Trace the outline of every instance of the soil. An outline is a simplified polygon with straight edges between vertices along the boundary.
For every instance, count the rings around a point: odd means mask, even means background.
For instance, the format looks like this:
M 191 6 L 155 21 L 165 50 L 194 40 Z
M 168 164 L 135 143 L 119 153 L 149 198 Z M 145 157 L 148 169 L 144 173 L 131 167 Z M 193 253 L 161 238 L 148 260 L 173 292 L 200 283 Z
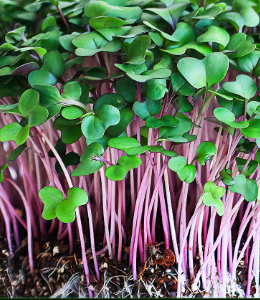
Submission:
M 23 241 L 21 247 L 15 251 L 12 257 L 9 256 L 6 238 L 0 237 L 0 298 L 88 298 L 88 291 L 80 251 L 80 243 L 76 242 L 74 246 L 74 252 L 72 256 L 68 254 L 68 245 L 63 242 L 57 241 L 52 241 L 34 245 L 39 254 L 35 258 L 35 274 L 32 276 L 29 269 L 26 240 Z M 98 256 L 98 261 L 101 278 L 98 282 L 94 273 L 94 265 L 91 253 L 87 255 L 90 272 L 90 287 L 97 298 L 164 298 L 168 297 L 175 298 L 177 289 L 177 265 L 175 261 L 174 253 L 169 249 L 164 252 L 162 244 L 156 244 L 149 247 L 148 259 L 144 265 L 140 266 L 138 280 L 134 282 L 131 272 L 131 267 L 127 266 L 129 248 L 125 248 L 122 262 L 109 258 L 104 255 Z M 238 269 L 238 280 L 237 284 L 245 291 L 247 269 L 241 265 Z M 200 298 L 206 295 L 201 291 L 192 295 L 189 286 L 182 296 Z M 235 299 L 241 295 L 232 295 Z
M 75 251 L 73 255 L 68 255 L 68 245 L 62 242 L 46 242 L 41 245 L 39 244 L 34 245 L 38 250 L 39 253 L 34 260 L 35 266 L 35 274 L 32 276 L 29 269 L 26 240 L 22 241 L 22 246 L 14 252 L 14 255 L 10 258 L 8 250 L 6 238 L 0 237 L 0 298 L 26 298 L 30 297 L 37 298 L 62 298 L 66 297 L 73 298 L 79 298 L 88 297 L 88 293 L 80 251 L 80 245 L 78 241 L 74 246 Z M 88 263 L 90 271 L 90 279 L 91 289 L 98 298 L 148 297 L 173 297 L 176 295 L 177 281 L 177 274 L 174 254 L 169 250 L 165 253 L 161 255 L 160 245 L 154 245 L 150 250 L 150 255 L 147 262 L 139 269 L 139 278 L 136 282 L 131 275 L 131 269 L 126 263 L 128 258 L 129 248 L 124 248 L 123 262 L 108 258 L 104 255 L 98 256 L 98 260 L 101 278 L 98 283 L 94 274 L 94 268 L 92 256 L 88 254 Z

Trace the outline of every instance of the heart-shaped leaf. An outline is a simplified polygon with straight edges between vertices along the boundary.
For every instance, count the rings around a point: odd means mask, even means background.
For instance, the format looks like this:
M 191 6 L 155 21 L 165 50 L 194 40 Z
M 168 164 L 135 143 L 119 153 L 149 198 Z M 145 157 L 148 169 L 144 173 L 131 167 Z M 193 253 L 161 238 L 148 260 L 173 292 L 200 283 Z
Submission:
M 132 79 L 128 78 L 124 78 L 117 80 L 115 84 L 115 89 L 117 94 L 121 95 L 126 102 L 134 102 L 136 98 L 136 84 Z
M 39 191 L 39 196 L 42 201 L 44 205 L 42 216 L 44 219 L 49 220 L 56 218 L 56 215 L 55 210 L 58 204 L 64 200 L 64 197 L 61 191 L 56 188 L 50 187 L 45 187 Z
M 58 89 L 56 87 L 45 85 L 37 85 L 33 87 L 39 92 L 40 96 L 40 105 L 41 105 L 47 109 L 49 113 L 48 118 L 51 118 L 57 114 L 58 114 L 61 108 L 63 99 L 59 93 Z
M 72 176 L 77 176 L 88 175 L 93 173 L 100 169 L 104 164 L 99 158 L 103 155 L 104 151 L 103 147 L 98 143 L 95 142 L 87 146 L 82 155 L 80 158 L 80 165 L 72 172 Z
M 136 168 L 140 166 L 142 162 L 141 159 L 135 156 L 124 156 L 120 157 L 116 165 L 108 167 L 105 172 L 106 177 L 114 181 L 119 181 L 125 178 L 125 177 L 130 169 Z
M 53 124 L 54 128 L 61 131 L 61 139 L 63 143 L 68 144 L 72 144 L 76 142 L 82 135 L 81 127 L 78 119 L 72 120 L 68 120 L 60 116 L 56 118 Z
M 181 156 L 176 156 L 178 157 L 174 157 L 169 160 L 168 165 L 168 166 L 172 171 L 177 172 L 181 170 L 181 169 L 187 165 L 187 161 L 185 157 Z
M 245 128 L 241 128 L 240 130 L 242 134 L 246 137 L 251 138 L 260 138 L 260 119 L 252 119 L 247 121 L 249 124 L 250 125 Z
M 181 59 L 178 63 L 177 67 L 180 72 L 186 79 L 191 85 L 198 89 L 204 87 L 208 84 L 210 86 L 219 82 L 223 80 L 227 72 L 228 68 L 228 58 L 224 54 L 220 53 L 213 53 L 208 55 L 202 60 L 198 60 L 190 57 Z
M 183 55 L 186 51 L 191 49 L 196 51 L 204 55 L 205 56 L 211 53 L 213 53 L 212 52 L 211 48 L 207 45 L 202 43 L 192 42 L 190 42 L 180 47 L 170 48 L 165 50 L 163 49 L 160 51 L 173 55 Z
M 65 84 L 63 90 L 61 97 L 66 98 L 64 99 L 69 99 L 77 101 L 79 101 L 82 93 L 82 90 L 80 85 L 79 82 L 75 81 L 72 81 Z
M 145 62 L 145 56 L 147 48 L 150 46 L 151 42 L 151 40 L 149 36 L 145 35 L 142 35 L 135 38 L 130 45 L 128 49 L 127 59 L 127 63 L 135 65 L 137 65 L 141 64 Z
M 165 93 L 169 91 L 168 90 L 166 87 L 166 80 L 164 79 L 152 79 L 154 80 L 149 80 L 147 83 L 147 97 L 151 100 L 159 100 L 164 97 Z
M 121 109 L 125 107 L 126 105 L 125 101 L 123 99 L 120 95 L 111 93 L 108 93 L 103 95 L 97 99 L 94 105 L 94 112 L 97 112 L 102 106 L 107 105 L 111 105 L 115 107 L 120 110 Z
M 204 186 L 204 193 L 202 196 L 203 203 L 207 206 L 212 206 L 216 208 L 218 215 L 222 216 L 224 213 L 224 205 L 220 198 L 224 195 L 226 191 L 225 188 L 221 187 L 217 187 L 213 182 L 207 182 Z
M 116 137 L 122 134 L 126 129 L 128 125 L 129 125 L 133 118 L 133 113 L 131 109 L 129 108 L 124 108 L 120 110 L 120 121 L 117 125 L 111 126 L 106 130 L 107 135 L 111 137 Z
M 234 193 L 238 193 L 242 195 L 245 199 L 246 201 L 250 202 L 256 200 L 258 195 L 258 187 L 256 182 L 252 179 L 247 179 L 244 174 L 242 174 L 235 177 L 235 181 L 234 185 L 232 185 L 228 186 L 229 190 Z
M 105 173 L 106 177 L 110 179 L 111 180 L 116 181 L 120 181 L 124 179 L 127 174 L 128 170 L 123 167 L 120 165 L 114 165 L 116 166 L 111 166 L 106 169 Z
M 176 118 L 171 116 L 165 115 L 167 116 L 163 116 L 161 119 L 157 119 L 154 117 L 148 117 L 146 120 L 146 126 L 150 128 L 158 128 L 163 126 L 168 127 L 173 127 L 177 125 L 180 121 Z
M 226 47 L 225 49 L 225 53 L 231 58 L 243 57 L 244 56 L 254 51 L 256 47 L 252 42 L 248 41 L 247 38 L 246 34 L 242 33 L 237 33 L 233 35 L 232 35 L 229 43 Z
M 214 109 L 214 115 L 217 119 L 233 128 L 240 128 L 238 129 L 246 128 L 249 126 L 249 122 L 247 121 L 245 121 L 235 122 L 235 117 L 233 113 L 227 109 L 223 107 L 219 108 Z
M 217 150 L 214 144 L 210 143 L 212 142 L 202 142 L 197 148 L 196 157 L 201 165 L 205 165 L 206 160 L 210 159 L 212 156 L 216 154 Z
M 248 99 L 252 98 L 255 94 L 257 90 L 256 84 L 252 78 L 246 75 L 241 74 L 236 77 L 236 81 L 232 82 L 225 82 L 223 85 L 223 87 L 227 92 L 232 93 L 236 95 L 238 95 L 246 99 Z
M 236 158 L 237 168 L 240 173 L 244 172 L 243 173 L 246 177 L 249 176 L 254 173 L 257 168 L 258 164 L 259 163 L 255 160 L 251 160 L 245 170 L 243 171 L 245 165 L 247 161 L 248 160 L 244 159 L 238 157 Z
M 33 110 L 38 106 L 39 102 L 39 94 L 36 90 L 30 89 L 28 90 L 26 90 L 22 95 L 19 101 L 19 105 L 18 107 L 23 117 L 28 117 Z
M 222 28 L 212 25 L 208 27 L 208 31 L 198 37 L 197 40 L 200 43 L 205 43 L 212 42 L 217 43 L 223 46 L 224 47 L 226 47 L 229 42 L 230 38 L 229 33 L 228 35 L 227 31 Z
M 127 20 L 131 21 L 129 22 L 134 22 L 140 19 L 142 12 L 141 8 L 137 6 L 133 7 L 128 7 L 116 6 L 113 2 L 113 6 L 107 3 L 102 1 L 98 2 L 91 1 L 85 6 L 84 11 L 85 15 L 89 18 L 93 18 L 101 16 L 105 16 Z
M 26 127 L 22 127 L 20 124 L 16 123 L 12 123 L 5 126 L 0 129 L 0 141 L 3 142 L 14 140 L 17 145 L 22 145 L 26 140 L 29 134 L 30 127 L 27 125 Z
M 190 183 L 194 181 L 196 174 L 196 170 L 195 166 L 191 165 L 187 165 L 177 172 L 177 173 L 181 181 L 185 181 L 186 183 Z
M 80 108 L 73 106 L 69 106 L 71 107 L 67 107 L 63 109 L 61 113 L 64 118 L 70 120 L 76 119 L 82 116 L 83 114 L 82 110 Z
M 74 221 L 75 219 L 75 211 L 77 207 L 87 204 L 88 200 L 88 196 L 86 192 L 78 187 L 74 187 L 69 189 L 67 194 L 67 198 L 65 199 L 61 202 L 57 204 L 55 211 L 57 218 L 62 222 L 66 223 L 70 223 Z
M 154 70 L 147 70 L 147 67 L 142 65 L 138 65 L 138 69 L 134 67 L 136 66 L 134 65 L 129 65 L 115 64 L 115 66 L 123 71 L 132 79 L 138 82 L 145 82 L 149 80 L 156 79 L 163 79 L 167 78 L 171 75 L 171 71 L 169 69 L 165 68 L 158 69 Z
M 118 138 L 114 138 L 110 139 L 108 143 L 109 147 L 124 151 L 132 148 L 141 146 L 139 142 L 136 139 L 128 137 L 116 137 Z

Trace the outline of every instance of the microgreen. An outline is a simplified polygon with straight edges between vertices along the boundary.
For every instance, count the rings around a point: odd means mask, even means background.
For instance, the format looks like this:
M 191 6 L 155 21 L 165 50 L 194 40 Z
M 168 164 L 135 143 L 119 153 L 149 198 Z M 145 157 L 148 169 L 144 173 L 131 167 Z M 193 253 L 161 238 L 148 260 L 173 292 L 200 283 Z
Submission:
M 226 192 L 225 188 L 221 187 L 217 187 L 213 182 L 207 182 L 204 186 L 204 194 L 202 195 L 203 203 L 207 206 L 211 206 L 215 208 L 216 208 L 218 215 L 222 216 L 224 213 L 224 205 L 222 201 L 221 202 L 221 198 L 225 193 Z
M 129 247 L 129 263 L 133 269 L 133 279 L 138 279 L 138 263 L 150 262 L 146 245 L 163 241 L 165 248 L 174 250 L 178 267 L 177 298 L 195 295 L 194 286 L 220 297 L 227 297 L 228 280 L 238 282 L 236 276 L 242 257 L 248 272 L 247 288 L 241 287 L 247 298 L 253 293 L 252 282 L 259 287 L 259 279 L 256 275 L 259 262 L 257 211 L 259 203 L 247 204 L 243 201 L 256 201 L 258 196 L 260 151 L 260 115 L 259 78 L 260 74 L 259 1 L 229 0 L 224 1 L 208 0 L 105 0 L 74 1 L 52 0 L 0 1 L 0 142 L 5 143 L 0 145 L 0 221 L 5 227 L 10 253 L 14 250 L 13 239 L 20 248 L 19 221 L 27 231 L 30 267 L 33 275 L 33 241 L 40 232 L 43 239 L 68 239 L 71 249 L 73 244 L 73 234 L 77 232 L 80 240 L 87 282 L 90 283 L 85 241 L 91 249 L 96 278 L 100 278 L 96 249 L 111 259 L 122 260 L 123 247 Z M 223 291 L 216 288 L 215 277 L 222 283 Z M 89 297 L 99 296 L 89 286 Z M 66 227 L 58 222 L 72 223 L 76 217 L 76 222 Z M 188 290 L 181 291 L 186 281 Z M 201 259 L 194 263 L 198 252 Z M 58 218 L 50 223 L 41 219 L 51 220 Z
M 168 163 L 168 167 L 173 171 L 177 173 L 180 179 L 180 180 L 190 183 L 193 181 L 194 181 L 196 174 L 196 170 L 195 166 L 187 164 L 187 160 L 182 156 L 178 156 L 170 159 Z
M 235 177 L 235 179 L 234 184 L 229 186 L 229 190 L 234 193 L 238 193 L 242 195 L 245 199 L 248 202 L 256 200 L 256 199 L 258 195 L 258 187 L 256 182 L 252 179 L 247 179 L 244 174 L 242 174 Z
M 51 187 L 46 187 L 41 189 L 39 193 L 39 197 L 40 197 L 44 205 L 44 209 L 42 214 L 44 219 L 50 220 L 56 217 L 61 221 L 65 223 L 72 223 L 75 219 L 75 209 L 80 206 L 88 203 L 88 197 L 85 191 L 79 188 L 75 187 L 70 188 L 67 193 L 67 198 L 64 197 L 61 191 L 55 188 Z

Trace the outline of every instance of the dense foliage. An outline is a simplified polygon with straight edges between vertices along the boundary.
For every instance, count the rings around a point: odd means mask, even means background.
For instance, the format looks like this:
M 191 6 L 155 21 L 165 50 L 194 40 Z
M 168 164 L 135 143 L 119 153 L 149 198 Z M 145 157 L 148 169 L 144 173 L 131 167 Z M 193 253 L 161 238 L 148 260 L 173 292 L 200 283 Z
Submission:
M 207 292 L 212 288 L 206 279 L 217 272 L 224 289 L 222 296 L 226 293 L 227 269 L 235 281 L 237 264 L 246 252 L 246 262 L 249 266 L 246 296 L 251 294 L 252 270 L 259 272 L 259 237 L 252 238 L 260 229 L 258 196 L 260 153 L 260 98 L 258 94 L 260 71 L 259 17 L 260 1 L 169 0 L 151 1 L 146 0 L 66 1 L 49 0 L 25 1 L 0 0 L 0 37 L 3 41 L 0 47 L 0 110 L 2 114 L 0 141 L 9 144 L 13 150 L 6 151 L 0 174 L 2 198 L 8 184 L 15 184 L 9 173 L 15 160 L 20 160 L 21 176 L 28 176 L 31 155 L 42 161 L 42 169 L 47 172 L 41 178 L 38 161 L 36 182 L 34 177 L 27 182 L 36 187 L 32 192 L 25 188 L 23 200 L 28 218 L 34 219 L 34 210 L 46 220 L 58 220 L 65 223 L 76 221 L 84 245 L 79 206 L 86 206 L 91 193 L 92 212 L 95 206 L 103 223 L 104 246 L 110 257 L 121 259 L 122 244 L 129 244 L 125 229 L 130 227 L 130 262 L 133 266 L 133 277 L 137 279 L 137 251 L 142 264 L 147 260 L 146 245 L 156 241 L 156 223 L 160 224 L 164 235 L 165 249 L 173 248 L 179 265 L 178 271 L 191 279 L 195 292 L 201 275 L 203 287 Z M 200 271 L 194 275 L 193 260 L 200 253 Z M 178 296 L 180 296 L 185 279 L 178 275 Z M 239 227 L 237 236 L 231 235 L 233 225 Z M 88 275 L 86 260 L 84 252 L 83 259 Z M 259 279 L 257 275 L 254 279 L 258 287 Z M 36 209 L 31 197 L 37 200 Z M 66 231 L 72 232 L 71 223 Z M 250 223 L 248 234 L 244 231 Z M 31 249 L 31 267 L 33 271 L 32 253 Z M 245 244 L 241 247 L 242 236 Z M 2 215 L 6 213 L 2 205 Z

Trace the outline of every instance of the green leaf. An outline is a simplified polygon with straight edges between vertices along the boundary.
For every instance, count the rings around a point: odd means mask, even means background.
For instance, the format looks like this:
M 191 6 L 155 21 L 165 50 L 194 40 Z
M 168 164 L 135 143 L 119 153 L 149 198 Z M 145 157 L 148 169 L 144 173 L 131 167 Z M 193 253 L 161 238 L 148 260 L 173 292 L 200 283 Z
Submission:
M 39 94 L 36 90 L 30 89 L 29 89 L 22 94 L 20 99 L 19 102 L 19 107 L 18 105 L 19 110 L 23 116 L 24 117 L 28 117 L 33 110 L 38 106 L 39 102 Z
M 245 24 L 248 27 L 256 27 L 259 23 L 259 16 L 252 7 L 246 7 L 240 11 L 241 16 L 244 18 Z
M 141 165 L 142 161 L 141 159 L 135 156 L 131 156 L 127 155 L 128 156 L 121 156 L 118 161 L 117 164 L 121 165 L 123 167 L 128 170 L 139 167 Z
M 246 168 L 243 173 L 246 177 L 249 176 L 254 173 L 257 168 L 258 164 L 259 163 L 255 160 L 251 160 Z M 238 157 L 236 158 L 237 168 L 240 173 L 242 173 L 244 167 L 247 161 L 248 160 L 244 159 Z
M 227 109 L 223 107 L 219 108 L 214 109 L 214 115 L 217 119 L 233 128 L 238 128 L 240 129 L 245 128 L 249 126 L 249 122 L 247 121 L 245 121 L 235 122 L 235 117 L 233 113 Z
M 191 85 L 198 89 L 204 87 L 208 84 L 210 86 L 219 82 L 223 80 L 227 72 L 228 68 L 228 58 L 224 54 L 220 53 L 213 53 L 208 55 L 202 60 L 198 60 L 194 58 L 184 58 L 179 61 L 177 67 L 180 72 L 186 79 Z
M 28 123 L 30 127 L 38 126 L 39 125 L 43 123 L 47 120 L 48 116 L 48 110 L 46 108 L 39 105 L 33 109 L 30 114 L 28 118 Z
M 206 86 L 206 72 L 204 62 L 201 60 L 189 57 L 188 58 L 184 58 L 179 61 L 177 66 L 179 71 L 192 86 L 198 89 L 203 87 Z
M 52 86 L 44 85 L 37 85 L 33 87 L 39 92 L 40 96 L 40 105 L 41 105 L 47 109 L 49 113 L 48 118 L 51 118 L 57 114 L 58 114 L 61 108 L 61 103 L 63 100 L 63 98 L 61 97 L 57 88 Z
M 242 57 L 254 51 L 256 47 L 252 42 L 248 41 L 247 38 L 246 34 L 242 33 L 237 33 L 233 35 L 232 34 L 230 41 L 228 45 L 226 46 L 225 51 L 229 57 L 229 58 L 233 58 Z
M 212 206 L 216 208 L 218 215 L 222 216 L 224 213 L 224 205 L 220 198 L 224 195 L 226 191 L 225 188 L 221 187 L 217 187 L 213 182 L 207 182 L 204 186 L 204 193 L 202 196 L 203 203 L 207 206 Z
M 192 105 L 187 98 L 187 97 L 180 95 L 178 98 L 178 112 L 183 113 L 189 112 L 192 111 L 193 107 Z
M 72 41 L 73 45 L 77 48 L 75 52 L 77 56 L 91 56 L 101 51 L 111 52 L 115 52 L 119 50 L 121 47 L 121 41 L 117 40 L 116 39 L 110 42 L 107 41 L 103 36 L 98 33 L 93 31 L 94 32 L 89 33 L 81 34 L 75 37 Z
M 167 116 L 163 116 L 161 119 L 157 119 L 153 117 L 148 117 L 146 120 L 146 126 L 150 128 L 158 128 L 163 126 L 168 127 L 172 127 L 176 126 L 179 122 L 180 121 L 176 118 L 171 116 L 165 115 Z
M 70 120 L 76 119 L 82 116 L 83 114 L 83 113 L 80 108 L 79 108 L 75 106 L 69 106 L 71 107 L 67 107 L 63 109 L 61 113 L 64 118 Z
M 258 188 L 257 184 L 254 180 L 250 179 L 247 179 L 244 174 L 243 174 L 236 176 L 234 185 L 228 186 L 229 190 L 234 193 L 238 193 L 242 195 L 245 199 L 246 201 L 250 202 L 256 200 L 258 195 Z
M 133 108 L 135 112 L 142 120 L 146 120 L 149 116 L 150 118 L 150 114 L 147 108 L 146 102 L 140 102 L 136 101 L 133 106 Z
M 12 123 L 5 126 L 0 129 L 0 141 L 3 142 L 9 141 L 12 140 L 18 145 L 22 145 L 26 140 L 29 134 L 30 127 L 27 125 L 26 127 L 22 127 L 20 124 L 16 123 Z
M 115 107 L 111 105 L 104 105 L 100 107 L 96 113 L 96 116 L 101 120 L 105 127 L 105 129 L 106 129 L 111 126 L 116 125 L 119 123 L 120 119 L 120 114 L 119 110 Z
M 174 24 L 182 14 L 186 6 L 186 4 L 184 3 L 177 3 L 165 8 L 147 8 L 146 10 L 150 11 L 158 15 L 167 22 L 168 22 L 173 28 Z
M 92 115 L 87 115 L 83 120 L 81 124 L 81 128 L 82 132 L 87 139 L 95 140 L 100 138 L 104 135 L 106 128 L 105 126 L 100 119 L 96 116 Z
M 196 174 L 196 170 L 195 166 L 191 165 L 187 165 L 177 172 L 177 173 L 180 179 L 181 180 L 187 182 L 185 183 L 190 183 L 194 181 Z
M 106 169 L 105 174 L 108 179 L 115 181 L 120 181 L 124 179 L 127 174 L 128 170 L 123 167 L 120 165 L 114 165 L 116 166 L 111 166 Z
M 82 132 L 85 136 L 87 139 L 96 140 L 100 138 L 104 135 L 106 129 L 111 126 L 118 124 L 120 120 L 120 114 L 119 110 L 115 107 L 111 105 L 104 105 L 97 111 L 96 115 L 89 115 L 84 118 L 81 125 Z
M 245 56 L 237 58 L 237 64 L 241 71 L 247 73 L 253 73 L 254 69 L 255 68 L 256 68 L 258 62 L 260 57 L 260 51 L 256 51 L 252 52 Z
M 207 206 L 212 206 L 216 208 L 217 213 L 219 216 L 223 216 L 224 212 L 224 206 L 223 202 L 219 199 L 218 198 L 214 198 L 211 193 L 205 192 L 202 197 L 203 201 L 203 203 Z
M 82 90 L 80 85 L 79 82 L 75 81 L 71 81 L 71 82 L 66 83 L 63 88 L 63 91 L 61 96 L 66 99 L 70 99 L 72 100 L 79 101 L 82 93 Z
M 84 11 L 84 12 L 87 17 L 91 19 L 96 17 L 105 16 L 127 20 L 134 22 L 140 19 L 142 12 L 141 8 L 137 6 L 133 7 L 125 7 L 113 5 L 113 6 L 108 4 L 108 3 L 101 1 L 93 2 L 95 1 L 89 3 L 85 6 Z
M 200 44 L 196 42 L 190 42 L 180 47 L 165 49 L 167 50 L 161 49 L 162 52 L 167 53 L 173 55 L 183 55 L 187 50 L 192 49 L 197 51 L 205 56 L 211 53 L 212 52 L 211 48 L 207 45 L 202 43 Z
M 256 84 L 252 78 L 246 75 L 241 74 L 236 77 L 236 81 L 232 82 L 225 82 L 223 85 L 223 87 L 227 92 L 232 93 L 236 95 L 238 95 L 246 99 L 248 99 L 252 98 L 255 94 L 257 90 Z
M 67 198 L 61 202 L 56 206 L 55 212 L 58 219 L 62 222 L 66 223 L 70 223 L 74 221 L 75 219 L 75 211 L 77 207 L 87 204 L 88 200 L 88 196 L 86 192 L 78 187 L 74 187 L 69 189 L 67 194 Z
M 103 94 L 103 95 L 97 99 L 94 105 L 94 112 L 97 112 L 102 106 L 107 105 L 111 105 L 115 107 L 120 110 L 126 106 L 126 104 L 122 97 L 120 95 L 111 93 Z
M 44 61 L 43 65 L 46 70 L 47 70 L 56 77 L 61 77 L 64 71 L 64 63 L 63 59 L 61 55 L 58 51 L 54 50 L 56 51 L 51 51 L 47 53 L 44 57 Z
M 202 142 L 197 148 L 196 157 L 201 165 L 205 165 L 206 160 L 211 159 L 212 156 L 216 154 L 217 150 L 214 144 L 210 143 L 212 142 Z
M 47 32 L 51 30 L 55 29 L 55 28 L 57 25 L 56 20 L 54 16 L 48 16 L 43 22 L 41 26 L 41 31 L 43 32 Z
M 136 139 L 128 137 L 117 137 L 109 140 L 108 145 L 109 147 L 124 151 L 132 148 L 139 147 L 141 146 L 139 142 Z
M 5 39 L 7 43 L 14 43 L 18 41 L 18 42 L 23 40 L 25 37 L 25 33 L 24 35 L 26 28 L 25 26 L 22 27 L 20 27 L 14 30 L 10 31 L 6 34 Z
M 149 47 L 151 43 L 151 39 L 150 37 L 146 35 L 142 35 L 135 38 L 130 45 L 128 49 L 127 59 L 127 63 L 135 65 L 137 65 L 141 64 L 145 62 L 145 56 L 147 48 Z
M 98 143 L 94 142 L 86 147 L 80 159 L 80 165 L 73 171 L 71 175 L 73 176 L 77 176 L 88 175 L 93 173 L 100 169 L 104 164 L 99 158 L 103 155 L 104 151 L 103 147 Z
M 16 134 L 18 135 L 16 135 L 14 140 L 17 145 L 22 145 L 27 139 L 29 135 L 30 131 L 30 126 L 28 125 L 26 126 L 21 128 L 21 130 Z
M 17 157 L 19 157 L 22 152 L 27 148 L 25 144 L 21 145 L 14 149 L 13 151 L 8 158 L 8 162 L 14 161 Z
M 154 70 L 147 70 L 147 67 L 144 65 L 137 66 L 142 68 L 141 72 L 138 72 L 134 65 L 129 65 L 115 64 L 115 66 L 123 71 L 132 79 L 138 82 L 142 82 L 142 83 L 152 79 L 163 79 L 167 78 L 171 75 L 171 71 L 169 69 L 165 68 L 158 69 Z
M 7 168 L 9 164 L 7 163 L 5 163 L 2 167 L 1 165 L 0 172 L 0 182 L 1 184 L 4 180 L 4 170 L 7 169 Z
M 45 187 L 39 191 L 39 196 L 42 201 L 44 205 L 42 216 L 44 219 L 49 220 L 56 218 L 56 214 L 55 210 L 58 204 L 62 202 L 64 199 L 63 195 L 61 191 L 55 188 L 51 187 Z
M 60 116 L 56 118 L 53 124 L 53 127 L 56 129 L 61 131 L 61 139 L 63 143 L 68 144 L 72 144 L 76 142 L 82 135 L 81 126 L 78 119 L 72 120 L 68 120 L 63 118 L 63 117 Z
M 234 26 L 236 30 L 241 32 L 244 25 L 244 19 L 241 14 L 237 13 L 238 12 L 234 12 L 230 11 L 232 12 L 225 12 L 221 14 L 217 17 L 217 20 L 221 20 L 226 21 L 230 23 Z
M 251 138 L 260 138 L 260 119 L 252 119 L 247 121 L 249 124 L 249 126 L 245 128 L 241 128 L 240 130 L 242 134 L 246 137 Z
M 207 55 L 204 59 L 205 68 L 206 72 L 206 78 L 208 85 L 209 86 L 221 82 L 224 78 L 228 70 L 229 64 L 228 58 L 223 54 L 221 53 L 214 53 Z
M 0 141 L 2 142 L 11 141 L 9 140 L 14 140 L 16 136 L 20 131 L 22 127 L 22 126 L 17 123 L 12 123 L 5 126 L 0 129 Z
M 147 97 L 151 100 L 159 100 L 164 97 L 165 93 L 169 91 L 168 90 L 166 87 L 166 80 L 164 79 L 152 79 L 147 82 Z
M 230 38 L 228 33 L 227 32 L 227 31 L 222 28 L 212 25 L 211 25 L 208 27 L 208 31 L 201 35 L 197 38 L 197 42 L 201 43 L 205 43 L 212 42 L 217 43 L 223 46 L 224 47 L 226 47 L 229 42 Z
M 41 70 L 36 70 L 30 73 L 28 79 L 29 84 L 33 87 L 36 85 L 44 84 L 45 85 L 54 85 L 58 82 L 57 81 L 56 77 L 47 70 L 46 70 L 43 68 L 39 69 Z
M 172 171 L 177 172 L 179 171 L 187 165 L 187 161 L 185 157 L 181 156 L 176 156 L 178 157 L 174 157 L 169 160 L 168 165 L 168 166 Z
M 128 78 L 123 78 L 116 81 L 115 86 L 116 93 L 120 95 L 126 102 L 134 102 L 136 98 L 136 86 L 135 82 L 132 79 Z
M 122 134 L 126 129 L 128 125 L 129 125 L 133 118 L 133 113 L 131 109 L 129 108 L 124 108 L 120 110 L 120 120 L 118 124 L 113 126 L 110 126 L 106 131 L 107 135 L 108 135 L 111 137 L 116 137 Z

